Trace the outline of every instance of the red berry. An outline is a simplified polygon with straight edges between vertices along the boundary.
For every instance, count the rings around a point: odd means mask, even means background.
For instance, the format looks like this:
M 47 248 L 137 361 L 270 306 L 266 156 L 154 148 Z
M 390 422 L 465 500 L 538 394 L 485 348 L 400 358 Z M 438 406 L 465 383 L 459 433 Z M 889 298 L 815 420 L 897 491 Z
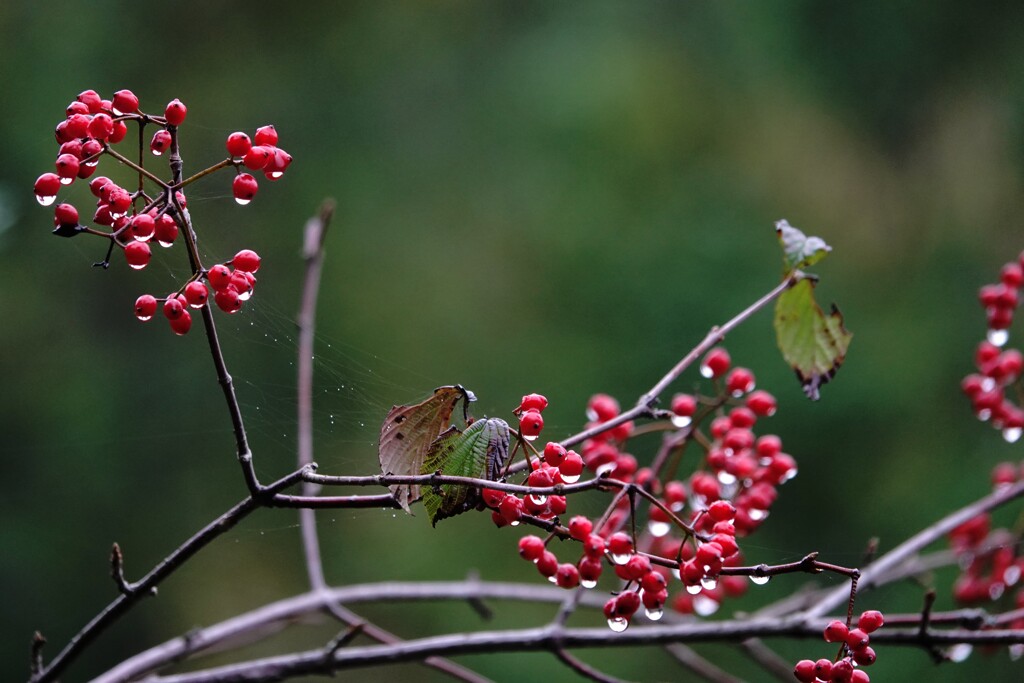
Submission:
M 171 135 L 166 129 L 159 129 L 153 136 L 150 143 L 150 148 L 152 153 L 157 156 L 161 155 L 169 149 L 172 140 Z
M 524 559 L 531 561 L 535 561 L 539 559 L 545 550 L 545 545 L 543 540 L 537 536 L 533 535 L 528 535 L 521 538 L 518 543 L 519 553 Z
M 103 149 L 102 143 L 94 139 L 88 139 L 82 146 L 82 158 L 85 159 L 95 158 Z M 94 163 L 91 167 L 91 169 L 95 167 Z M 94 162 L 90 162 L 91 165 Z
M 108 115 L 104 113 L 98 113 L 92 119 L 88 126 L 88 132 L 90 136 L 98 140 L 107 140 L 112 133 L 114 128 L 114 123 L 112 118 Z
M 168 248 L 175 240 L 178 234 L 178 228 L 177 224 L 173 218 L 166 214 L 162 214 L 157 220 L 154 238 L 163 246 Z
M 187 284 L 184 290 L 184 295 L 189 305 L 193 308 L 200 308 L 207 303 L 209 295 L 206 285 L 197 280 Z
M 578 569 L 580 574 L 581 580 L 589 582 L 596 582 L 599 578 L 603 570 L 604 563 L 600 556 L 594 557 L 586 554 L 578 563 Z
M 818 678 L 826 681 L 830 679 L 831 672 L 833 664 L 831 660 L 822 658 L 815 662 L 815 673 Z
M 580 573 L 576 566 L 570 563 L 565 563 L 559 565 L 555 575 L 557 585 L 563 588 L 570 589 L 579 586 L 581 579 Z
M 70 136 L 74 138 L 82 138 L 87 137 L 89 124 L 92 118 L 84 113 L 76 113 L 69 116 L 67 120 L 67 131 Z
M 183 310 L 180 316 L 170 320 L 170 328 L 179 336 L 187 334 L 191 327 L 192 321 L 191 315 L 187 310 Z
M 559 565 L 557 558 L 552 551 L 544 550 L 536 561 L 537 568 L 541 575 L 548 577 L 552 577 L 557 573 Z
M 257 129 L 254 136 L 255 144 L 260 145 L 266 145 L 275 146 L 278 142 L 278 133 L 273 125 L 267 125 Z
M 55 163 L 57 174 L 62 179 L 61 184 L 68 184 L 76 177 L 79 170 L 80 163 L 78 158 L 74 155 L 65 153 L 58 156 Z
M 849 630 L 845 622 L 838 620 L 833 620 L 824 628 L 824 641 L 832 643 L 844 642 L 848 634 Z
M 866 646 L 853 652 L 853 658 L 856 663 L 862 666 L 868 666 L 874 663 L 877 658 L 875 651 L 870 646 Z
M 41 204 L 46 205 L 52 202 L 61 187 L 60 176 L 54 173 L 44 173 L 37 178 L 34 187 L 34 192 Z
M 92 90 L 85 90 L 78 95 L 76 99 L 80 102 L 87 106 L 90 113 L 95 113 L 101 110 L 102 106 L 102 99 L 96 91 Z
M 292 161 L 291 155 L 279 148 L 271 148 L 266 164 L 263 168 L 266 177 L 270 180 L 274 181 L 280 178 L 285 172 Z
M 516 410 L 516 412 L 523 412 L 531 410 L 535 410 L 541 412 L 547 407 L 548 403 L 547 399 L 542 395 L 534 393 L 524 396 L 523 397 L 520 405 Z
M 523 501 L 514 495 L 506 495 L 499 506 L 499 510 L 503 518 L 510 523 L 517 523 L 520 519 L 523 513 Z
M 806 659 L 800 661 L 795 665 L 793 673 L 796 679 L 802 683 L 813 683 L 817 678 L 816 667 L 815 662 Z
M 620 594 L 616 599 L 616 603 L 615 612 L 616 616 L 628 619 L 638 610 L 641 604 L 641 600 L 638 594 L 633 591 L 628 591 Z
M 258 183 L 254 176 L 247 173 L 242 173 L 235 177 L 232 184 L 233 195 L 237 203 L 241 205 L 246 205 L 253 199 L 257 192 L 258 188 Z
M 242 132 L 234 132 L 228 136 L 226 143 L 227 150 L 232 157 L 243 157 L 251 149 L 252 144 L 248 135 Z
M 850 679 L 850 683 L 870 683 L 870 678 L 868 674 L 864 671 L 860 669 L 855 669 L 852 673 Z
M 632 539 L 626 532 L 616 532 L 609 537 L 607 543 L 607 548 L 610 553 L 617 556 L 621 556 L 632 555 L 634 548 Z
M 869 642 L 869 636 L 866 632 L 859 628 L 850 629 L 845 638 L 845 642 L 851 649 L 855 651 L 867 646 Z
M 243 163 L 248 169 L 255 170 L 263 169 L 267 164 L 271 155 L 271 150 L 263 146 L 257 145 L 252 147 L 244 154 Z
M 549 442 L 545 445 L 543 457 L 546 463 L 554 467 L 558 467 L 563 460 L 566 454 L 566 448 L 555 442 Z
M 168 124 L 175 126 L 180 126 L 186 118 L 187 107 L 177 98 L 168 103 L 165 109 L 165 117 Z
M 859 618 L 856 626 L 865 633 L 869 634 L 881 627 L 884 623 L 884 618 L 882 612 L 875 610 L 869 610 L 862 613 Z
M 169 296 L 165 302 L 163 308 L 163 313 L 167 319 L 172 320 L 180 317 L 186 312 L 184 304 L 177 296 Z
M 606 394 L 596 394 L 590 398 L 587 408 L 587 415 L 588 419 L 598 422 L 605 422 L 617 416 L 620 412 L 620 407 L 618 401 L 612 397 Z
M 126 259 L 130 267 L 137 270 L 144 268 L 150 260 L 151 256 L 151 252 L 149 246 L 145 242 L 134 241 L 127 244 L 124 249 Z
M 113 126 L 113 130 L 107 141 L 111 144 L 116 144 L 122 141 L 127 134 L 127 126 L 122 120 L 115 120 Z
M 131 221 L 129 231 L 134 238 L 141 242 L 145 242 L 152 238 L 155 232 L 155 222 L 152 216 L 147 213 L 143 213 L 135 216 Z
M 543 429 L 544 422 L 540 412 L 535 410 L 528 410 L 520 416 L 520 432 L 525 439 L 530 440 L 537 438 Z
M 667 583 L 666 577 L 657 571 L 651 570 L 642 576 L 640 580 L 640 584 L 644 591 L 648 593 L 659 593 L 665 590 Z
M 631 580 L 638 581 L 651 571 L 651 565 L 650 561 L 646 556 L 640 555 L 632 555 L 626 563 L 622 567 L 626 579 Z
M 738 397 L 750 392 L 755 388 L 755 378 L 753 372 L 746 368 L 738 367 L 731 371 L 726 380 L 727 391 L 734 397 Z
M 79 214 L 77 210 L 73 205 L 67 203 L 63 203 L 55 206 L 54 221 L 54 226 L 65 225 L 78 225 L 79 221 Z
M 558 467 L 562 478 L 564 482 L 569 484 L 574 483 L 579 480 L 583 470 L 583 461 L 581 456 L 573 450 L 569 450 L 565 455 Z
M 240 299 L 237 291 L 229 287 L 219 290 L 215 288 L 215 293 L 214 297 L 216 305 L 223 311 L 230 314 L 234 313 L 240 310 L 243 302 Z
M 711 504 L 708 510 L 709 516 L 716 522 L 723 522 L 732 520 L 736 514 L 736 509 L 729 501 L 723 500 L 718 500 Z
M 533 487 L 551 487 L 554 483 L 554 468 L 537 469 L 530 473 L 527 479 L 527 485 Z
M 112 101 L 112 107 L 116 113 L 124 114 L 137 113 L 139 105 L 139 98 L 130 90 L 125 89 L 115 92 Z
M 481 491 L 481 497 L 486 505 L 491 508 L 497 507 L 506 494 L 505 492 L 489 488 L 483 488 Z
M 235 269 L 247 272 L 254 273 L 258 271 L 260 266 L 260 257 L 252 250 L 245 249 L 238 252 L 231 261 L 231 263 Z
M 586 556 L 599 559 L 603 556 L 606 550 L 606 541 L 600 536 L 593 533 L 585 539 L 583 543 L 584 552 Z
M 138 298 L 135 304 L 135 316 L 141 321 L 147 321 L 151 319 L 156 312 L 157 304 L 156 298 L 148 294 L 144 294 Z
M 701 375 L 708 379 L 722 377 L 729 368 L 731 363 L 731 359 L 727 351 L 722 347 L 716 347 L 708 352 L 703 359 L 700 369 Z
M 775 397 L 771 394 L 762 390 L 752 392 L 747 398 L 745 405 L 758 416 L 767 417 L 774 415 L 777 409 L 777 403 Z

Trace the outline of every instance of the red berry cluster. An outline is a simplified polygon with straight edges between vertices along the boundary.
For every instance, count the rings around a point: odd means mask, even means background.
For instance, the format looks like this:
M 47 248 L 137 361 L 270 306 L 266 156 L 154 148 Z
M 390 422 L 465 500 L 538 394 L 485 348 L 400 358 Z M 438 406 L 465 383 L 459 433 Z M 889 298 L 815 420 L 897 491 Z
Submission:
M 128 123 L 135 122 L 143 129 L 150 124 L 158 127 L 150 141 L 150 151 L 159 157 L 172 148 L 188 110 L 178 98 L 167 104 L 162 116 L 141 112 L 138 98 L 129 90 L 117 91 L 109 101 L 101 98 L 95 91 L 85 90 L 67 107 L 65 119 L 58 124 L 55 133 L 59 146 L 54 172 L 43 173 L 35 182 L 34 191 L 40 205 L 53 204 L 61 187 L 93 175 L 101 157 L 110 154 L 123 164 L 131 165 L 139 175 L 139 190 L 131 191 L 102 175 L 89 182 L 89 190 L 97 199 L 91 222 L 97 227 L 82 226 L 78 209 L 70 203 L 57 204 L 54 213 L 54 233 L 68 238 L 85 232 L 110 240 L 110 250 L 101 265 L 107 267 L 111 250 L 120 247 L 131 269 L 142 269 L 152 260 L 151 241 L 170 248 L 187 223 L 186 198 L 180 188 L 188 182 L 174 184 L 157 181 L 161 190 L 151 196 L 142 188 L 142 182 L 156 178 L 143 167 L 114 152 L 112 147 L 126 137 Z M 151 320 L 159 303 L 174 332 L 180 335 L 188 332 L 191 326 L 190 308 L 202 308 L 209 296 L 208 283 L 218 307 L 229 313 L 237 312 L 253 292 L 260 260 L 256 253 L 248 249 L 240 251 L 231 261 L 205 269 L 198 262 L 198 253 L 193 253 L 194 273 L 184 287 L 162 299 L 146 294 L 137 299 L 134 312 L 140 320 Z M 272 125 L 256 130 L 254 146 L 245 133 L 233 133 L 226 144 L 232 156 L 198 175 L 229 166 L 261 169 L 269 180 L 280 178 L 291 162 L 291 155 L 277 147 L 278 135 Z M 255 178 L 240 172 L 233 184 L 235 197 L 242 205 L 252 199 L 257 189 Z
M 830 622 L 824 630 L 825 642 L 842 644 L 839 656 L 834 660 L 824 658 L 814 661 L 807 659 L 799 661 L 794 668 L 794 676 L 802 683 L 828 682 L 837 683 L 869 683 L 870 679 L 867 673 L 858 667 L 868 666 L 876 662 L 876 652 L 869 646 L 870 634 L 882 626 L 885 622 L 882 613 L 875 610 L 871 610 L 863 612 L 858 620 L 856 628 L 850 628 L 848 622 L 837 620 Z
M 774 415 L 777 401 L 769 392 L 755 390 L 755 376 L 749 369 L 733 366 L 725 348 L 711 349 L 703 360 L 700 372 L 714 383 L 715 395 L 677 394 L 672 401 L 671 418 L 660 425 L 679 440 L 675 460 L 656 471 L 643 466 L 625 449 L 635 430 L 632 421 L 620 421 L 621 407 L 613 397 L 599 393 L 587 403 L 588 430 L 612 422 L 609 428 L 582 443 L 581 454 L 551 441 L 532 464 L 525 483 L 536 488 L 576 483 L 585 467 L 598 476 L 643 487 L 657 502 L 648 506 L 646 532 L 638 535 L 624 533 L 633 509 L 628 496 L 620 496 L 598 521 L 577 514 L 545 540 L 533 535 L 521 539 L 520 555 L 536 564 L 539 572 L 557 585 L 594 587 L 607 565 L 625 584 L 604 607 L 611 629 L 624 630 L 642 604 L 649 619 L 658 619 L 669 602 L 669 587 L 674 578 L 683 584 L 671 604 L 678 612 L 711 615 L 726 597 L 741 595 L 748 587 L 746 577 L 721 573 L 724 568 L 743 566 L 737 538 L 753 533 L 766 517 L 777 496 L 777 487 L 797 473 L 794 458 L 783 452 L 780 438 L 773 435 L 755 436 L 756 421 Z M 567 510 L 564 496 L 527 494 L 524 498 L 487 488 L 482 497 L 497 526 L 518 525 L 527 515 L 551 521 Z M 541 412 L 548 404 L 543 396 L 532 394 L 524 397 L 516 411 L 523 439 L 535 439 L 543 427 Z M 575 562 L 561 562 L 548 545 L 555 536 L 578 540 L 584 547 Z M 675 478 L 684 446 L 689 443 L 700 443 L 704 450 L 689 479 Z M 768 577 L 753 576 L 751 580 L 762 585 Z
M 1004 439 L 1011 443 L 1017 441 L 1024 431 L 1024 410 L 1008 396 L 1010 387 L 1019 384 L 1024 364 L 1024 356 L 1019 349 L 1003 349 L 1009 338 L 1009 331 L 1019 300 L 1019 291 L 1024 281 L 1024 253 L 1019 260 L 1006 263 L 1001 270 L 999 283 L 982 286 L 979 292 L 979 299 L 986 312 L 988 326 L 987 339 L 979 344 L 975 354 L 976 372 L 965 377 L 961 384 L 964 393 L 970 398 L 975 415 L 1002 432 Z

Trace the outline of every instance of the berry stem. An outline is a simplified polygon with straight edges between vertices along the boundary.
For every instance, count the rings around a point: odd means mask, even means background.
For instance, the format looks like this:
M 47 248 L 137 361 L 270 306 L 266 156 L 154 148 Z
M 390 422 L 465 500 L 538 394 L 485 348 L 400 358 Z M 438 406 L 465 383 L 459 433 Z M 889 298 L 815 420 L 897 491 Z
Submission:
M 173 190 L 179 190 L 192 183 L 223 168 L 238 164 L 230 157 L 203 170 L 198 172 L 184 180 L 176 182 L 171 188 Z
M 130 168 L 149 179 L 165 190 L 170 186 L 161 179 L 143 167 L 137 164 L 112 148 L 108 143 L 104 143 L 104 152 L 111 156 L 122 164 Z

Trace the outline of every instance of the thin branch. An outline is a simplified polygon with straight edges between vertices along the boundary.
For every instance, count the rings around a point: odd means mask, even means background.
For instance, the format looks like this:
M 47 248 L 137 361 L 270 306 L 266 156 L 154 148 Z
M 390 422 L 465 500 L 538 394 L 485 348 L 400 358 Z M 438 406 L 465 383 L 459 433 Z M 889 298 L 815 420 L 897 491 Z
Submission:
M 623 679 L 620 679 L 604 673 L 574 656 L 561 647 L 555 647 L 553 651 L 556 657 L 574 671 L 581 676 L 600 683 L 629 683 Z
M 712 683 L 743 683 L 742 679 L 736 677 L 716 666 L 689 647 L 681 643 L 670 643 L 663 648 L 684 666 L 700 677 Z
M 783 683 L 793 683 L 793 666 L 784 660 L 758 638 L 752 638 L 742 641 L 741 646 L 742 651 L 758 664 L 767 672 Z

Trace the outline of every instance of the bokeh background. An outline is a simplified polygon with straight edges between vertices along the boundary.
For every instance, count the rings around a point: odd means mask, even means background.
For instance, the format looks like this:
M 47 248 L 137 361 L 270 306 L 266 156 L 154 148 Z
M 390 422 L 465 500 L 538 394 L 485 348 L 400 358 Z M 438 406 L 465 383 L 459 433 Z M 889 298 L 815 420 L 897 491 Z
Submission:
M 111 541 L 122 544 L 132 578 L 243 495 L 226 415 L 201 332 L 176 339 L 160 320 L 143 326 L 130 313 L 137 294 L 172 290 L 186 271 L 183 249 L 160 251 L 146 271 L 90 268 L 105 252 L 100 240 L 51 238 L 50 212 L 35 205 L 30 186 L 54 159 L 53 127 L 78 91 L 132 88 L 150 112 L 177 96 L 190 107 L 182 134 L 187 173 L 222 159 L 225 135 L 273 122 L 296 162 L 243 209 L 230 198 L 230 172 L 208 178 L 189 191 L 190 208 L 210 263 L 249 246 L 265 257 L 256 297 L 237 317 L 218 316 L 229 366 L 239 384 L 260 474 L 267 479 L 288 471 L 294 460 L 294 330 L 302 224 L 327 195 L 339 203 L 323 277 L 317 369 L 317 458 L 326 473 L 372 473 L 378 426 L 390 405 L 422 398 L 436 385 L 459 382 L 476 391 L 478 413 L 507 416 L 523 393 L 540 390 L 551 400 L 546 437 L 565 436 L 581 427 L 586 397 L 599 390 L 633 401 L 706 332 L 773 286 L 781 270 L 771 222 L 782 217 L 832 243 L 835 253 L 817 267 L 820 299 L 838 302 L 855 337 L 846 363 L 819 403 L 808 403 L 775 349 L 769 314 L 761 314 L 727 340 L 735 360 L 752 368 L 781 405 L 770 425 L 802 465 L 761 532 L 746 545 L 751 561 L 777 562 L 818 549 L 826 559 L 855 564 L 872 536 L 886 549 L 951 509 L 986 493 L 991 465 L 1021 454 L 972 417 L 958 387 L 985 324 L 974 293 L 1022 248 L 1024 141 L 1024 5 L 1010 2 L 714 2 L 150 2 L 11 0 L 0 4 L 3 163 L 0 167 L 0 586 L 0 665 L 5 680 L 22 680 L 34 629 L 51 639 L 51 655 L 114 594 L 106 563 Z M 97 643 L 63 680 L 84 680 L 132 652 L 305 588 L 294 512 L 261 512 L 207 550 Z M 431 530 L 424 517 L 369 509 L 319 515 L 328 579 L 335 583 L 421 578 L 537 580 L 515 555 L 515 533 L 470 514 Z M 881 680 L 1018 681 L 1022 669 L 1002 651 L 937 668 L 923 651 L 883 648 L 872 676 Z M 364 613 L 407 637 L 478 625 L 467 605 L 367 607 Z M 580 653 L 619 676 L 640 680 L 691 680 L 656 649 Z M 546 654 L 460 658 L 496 680 L 565 680 L 573 677 Z M 862 598 L 889 611 L 918 609 L 922 588 L 903 584 Z M 329 624 L 256 649 L 259 654 L 314 646 L 334 634 Z M 497 604 L 497 625 L 544 623 L 551 611 Z M 418 666 L 351 673 L 350 679 L 443 680 Z M 700 650 L 749 680 L 765 679 L 727 646 Z M 803 581 L 776 580 L 736 607 L 751 610 Z M 821 643 L 777 643 L 789 660 L 826 655 Z M 953 573 L 933 577 L 945 609 Z M 84 184 L 61 195 L 86 206 Z M 655 442 L 641 442 L 634 453 L 650 458 Z M 125 179 L 106 161 L 100 171 Z

